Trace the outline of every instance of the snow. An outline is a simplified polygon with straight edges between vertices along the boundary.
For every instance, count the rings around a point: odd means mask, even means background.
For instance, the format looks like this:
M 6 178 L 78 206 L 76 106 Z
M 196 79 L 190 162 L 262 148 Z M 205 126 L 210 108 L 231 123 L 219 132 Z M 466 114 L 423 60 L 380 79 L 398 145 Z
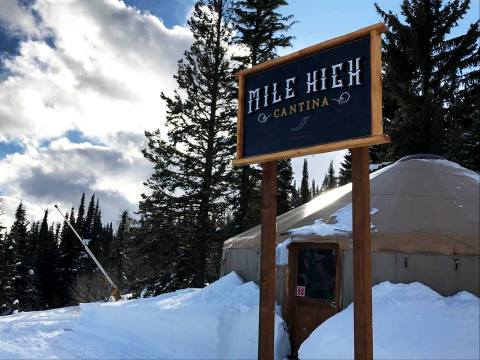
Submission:
M 383 163 L 370 164 L 369 167 L 369 171 L 372 172 L 377 170 L 381 168 L 390 164 L 392 163 L 390 162 L 381 162 Z
M 461 176 L 465 176 L 475 180 L 475 181 L 480 183 L 480 175 L 476 172 L 469 169 L 465 168 L 458 164 L 454 162 L 444 159 L 417 159 L 415 160 L 422 161 L 426 161 L 436 163 L 441 165 L 450 167 L 456 169 L 456 173 Z
M 315 234 L 323 236 L 352 232 L 352 205 L 351 203 L 338 210 L 329 217 L 333 218 L 335 222 L 326 222 L 322 219 L 315 220 L 314 224 L 304 226 L 299 228 L 293 229 L 290 232 L 295 235 L 304 235 Z M 372 215 L 378 212 L 378 209 L 372 207 L 370 214 Z M 373 224 L 371 224 L 371 228 L 375 228 Z
M 305 235 L 309 234 L 330 235 L 342 233 L 351 231 L 352 227 L 352 212 L 351 203 L 343 208 L 334 213 L 330 217 L 336 216 L 336 223 L 331 225 L 330 221 L 326 222 L 322 219 L 317 219 L 314 224 L 291 230 L 292 235 Z M 352 190 L 352 184 L 350 183 L 321 194 L 309 202 L 305 204 L 304 217 L 307 217 L 333 203 Z M 370 179 L 373 179 L 377 176 L 391 169 L 397 165 L 395 162 L 374 172 L 369 175 Z M 372 208 L 371 213 L 372 215 L 378 212 L 378 209 Z M 292 237 L 291 241 L 295 241 L 295 237 Z
M 230 274 L 202 289 L 185 289 L 155 297 L 111 303 L 89 303 L 74 307 L 47 311 L 19 313 L 15 315 L 0 317 L 0 359 L 51 358 L 103 359 L 160 358 L 182 359 L 205 358 L 255 358 L 257 354 L 258 320 L 258 307 L 259 289 L 253 282 L 244 283 L 240 277 L 234 273 Z M 289 353 L 289 341 L 284 322 L 278 314 L 277 308 L 275 331 L 276 358 L 285 358 Z
M 336 224 L 327 223 L 322 219 L 317 219 L 314 224 L 291 230 L 292 235 L 305 235 L 314 234 L 329 235 L 348 232 L 351 232 L 352 226 L 352 221 L 351 216 L 352 211 L 351 204 L 341 209 L 329 217 L 336 216 Z M 352 184 L 350 183 L 340 187 L 324 192 L 309 202 L 304 205 L 303 217 L 307 217 L 333 203 L 340 198 L 348 193 L 352 191 Z M 302 239 L 292 236 L 276 246 L 276 265 L 288 265 L 288 247 L 290 243 Z M 395 163 L 384 167 L 370 174 L 370 180 L 384 172 L 392 168 L 397 165 Z M 371 212 L 372 215 L 378 212 L 378 209 L 372 207 Z M 376 231 L 373 224 L 370 226 Z
M 289 238 L 277 245 L 276 250 L 276 265 L 287 265 L 288 263 L 288 256 L 289 258 L 288 251 L 288 247 L 291 242 L 292 242 L 292 238 Z
M 450 297 L 444 297 L 420 283 L 396 284 L 385 282 L 373 287 L 373 313 L 374 359 L 480 359 L 480 299 L 467 292 L 462 292 Z M 344 310 L 320 325 L 301 346 L 299 352 L 299 359 L 353 359 L 353 304 Z

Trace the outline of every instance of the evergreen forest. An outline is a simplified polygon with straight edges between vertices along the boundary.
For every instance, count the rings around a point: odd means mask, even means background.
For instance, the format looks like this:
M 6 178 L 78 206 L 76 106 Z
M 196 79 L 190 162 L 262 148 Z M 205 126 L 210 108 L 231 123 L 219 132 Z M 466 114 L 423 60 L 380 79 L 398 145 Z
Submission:
M 288 0 L 197 0 L 187 25 L 193 35 L 193 42 L 180 59 L 175 77 L 177 87 L 173 95 L 162 94 L 159 100 L 167 106 L 166 118 L 158 121 L 165 123 L 166 132 L 145 132 L 147 146 L 141 151 L 153 169 L 134 214 L 119 208 L 117 221 L 106 223 L 102 220 L 102 204 L 95 194 L 78 194 L 78 203 L 64 214 L 124 294 L 128 293 L 135 297 L 156 295 L 186 287 L 203 287 L 219 278 L 223 241 L 258 224 L 260 220 L 261 174 L 259 165 L 235 167 L 230 164 L 236 153 L 237 86 L 235 72 L 275 58 L 291 46 L 293 39 L 288 33 L 296 20 L 293 15 L 284 15 Z M 379 20 L 387 25 L 388 31 L 383 38 L 383 111 L 385 132 L 392 136 L 392 144 L 371 147 L 371 162 L 386 165 L 407 155 L 421 153 L 440 155 L 474 171 L 480 171 L 480 83 L 479 22 L 472 23 L 465 33 L 455 36 L 450 35 L 471 5 L 470 0 L 403 0 L 400 15 L 375 5 Z M 19 203 L 10 229 L 0 229 L 0 316 L 14 312 L 47 309 L 106 299 L 110 293 L 109 285 L 66 222 L 57 222 L 58 218 L 47 209 L 41 222 L 28 219 L 24 203 Z M 304 159 L 301 181 L 296 184 L 290 158 L 278 161 L 278 215 L 308 202 L 321 193 L 351 182 L 351 153 L 347 152 L 337 171 L 332 160 L 323 179 L 313 179 L 309 174 L 308 160 Z M 2 217 L 0 202 L 0 226 Z

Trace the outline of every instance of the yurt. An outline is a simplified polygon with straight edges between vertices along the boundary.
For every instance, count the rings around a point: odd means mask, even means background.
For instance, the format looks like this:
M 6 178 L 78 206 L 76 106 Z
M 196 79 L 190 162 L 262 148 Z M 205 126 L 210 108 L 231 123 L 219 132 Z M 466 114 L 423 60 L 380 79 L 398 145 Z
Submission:
M 429 155 L 413 155 L 401 159 L 393 164 L 371 173 L 371 227 L 372 249 L 372 280 L 374 285 L 387 280 L 396 283 L 421 282 L 443 295 L 451 295 L 460 291 L 468 291 L 480 297 L 479 268 L 480 243 L 479 236 L 479 174 L 440 157 Z M 353 299 L 352 266 L 352 232 L 351 183 L 321 194 L 309 202 L 277 217 L 277 240 L 276 297 L 288 325 L 294 351 L 318 325 L 351 303 Z M 222 260 L 222 273 L 236 272 L 246 280 L 259 282 L 260 225 L 225 241 Z

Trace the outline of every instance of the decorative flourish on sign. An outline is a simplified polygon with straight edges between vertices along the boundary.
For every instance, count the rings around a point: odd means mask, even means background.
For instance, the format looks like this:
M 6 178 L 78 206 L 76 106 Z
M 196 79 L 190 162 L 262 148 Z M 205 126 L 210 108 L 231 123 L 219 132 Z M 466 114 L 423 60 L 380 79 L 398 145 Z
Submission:
M 263 123 L 262 124 L 267 122 L 267 121 L 271 116 L 271 114 L 269 115 L 268 116 L 263 113 L 261 113 L 258 115 L 258 119 L 257 119 L 259 123 Z
M 339 105 L 343 105 L 344 104 L 350 100 L 350 96 L 349 92 L 343 92 L 338 99 L 331 99 L 332 101 L 336 101 Z
M 308 122 L 309 116 L 307 116 L 303 118 L 300 122 L 295 128 L 291 128 L 290 130 L 294 132 L 301 130 L 306 124 Z

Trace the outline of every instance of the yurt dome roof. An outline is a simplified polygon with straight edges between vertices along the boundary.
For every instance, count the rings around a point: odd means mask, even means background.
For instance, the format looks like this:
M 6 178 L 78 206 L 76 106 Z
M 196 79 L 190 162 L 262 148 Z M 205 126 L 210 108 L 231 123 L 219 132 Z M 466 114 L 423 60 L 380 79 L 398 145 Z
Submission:
M 469 255 L 480 255 L 479 230 L 479 174 L 438 156 L 426 154 L 419 154 L 405 157 L 390 165 L 370 174 L 371 184 L 371 206 L 372 242 L 374 251 L 395 251 Z M 351 231 L 351 183 L 321 194 L 309 202 L 277 217 L 277 239 L 279 243 L 286 241 L 337 241 L 344 248 L 350 247 Z M 260 246 L 260 225 L 227 240 L 224 244 L 224 248 L 251 248 Z

